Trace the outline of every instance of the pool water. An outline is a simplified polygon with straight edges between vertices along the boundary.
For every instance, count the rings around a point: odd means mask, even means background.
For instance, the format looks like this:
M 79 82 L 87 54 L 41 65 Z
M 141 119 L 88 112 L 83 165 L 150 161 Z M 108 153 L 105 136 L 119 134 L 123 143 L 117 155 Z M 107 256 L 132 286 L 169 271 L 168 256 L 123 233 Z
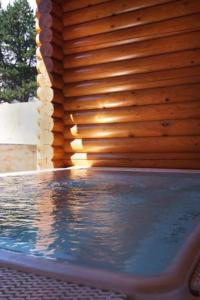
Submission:
M 23 176 L 16 176 L 0 177 L 0 248 L 80 265 L 117 272 L 146 276 L 156 275 L 164 271 L 173 261 L 191 233 L 200 223 L 200 174 L 157 173 L 112 171 L 97 171 L 85 169 L 41 173 Z

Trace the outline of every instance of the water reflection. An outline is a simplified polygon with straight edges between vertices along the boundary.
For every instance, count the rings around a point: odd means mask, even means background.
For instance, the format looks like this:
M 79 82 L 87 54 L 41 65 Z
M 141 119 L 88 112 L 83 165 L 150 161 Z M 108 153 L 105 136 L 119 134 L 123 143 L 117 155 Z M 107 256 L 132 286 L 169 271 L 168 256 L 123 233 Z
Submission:
M 200 175 L 157 174 L 122 172 L 99 172 L 95 173 L 91 170 L 86 169 L 43 173 L 37 175 L 0 178 L 0 248 L 3 248 L 36 255 L 73 262 L 78 264 L 141 275 L 151 275 L 159 272 L 167 266 L 175 256 L 189 234 L 199 222 L 200 214 L 200 192 L 199 181 Z
M 37 233 L 36 240 L 35 249 L 39 252 L 43 252 L 47 250 L 49 247 L 49 245 L 53 243 L 55 239 L 54 235 L 51 233 L 53 233 L 55 220 L 54 215 L 54 205 L 52 195 L 53 197 L 53 192 L 51 189 L 42 187 L 40 194 L 35 199 L 35 208 L 37 212 L 37 216 L 33 219 L 33 227 L 36 228 L 36 235 Z M 53 181 L 54 179 L 54 174 L 52 173 L 48 176 L 48 180 Z M 36 178 L 37 186 L 39 186 L 41 182 L 41 180 L 39 177 L 37 183 L 37 179 Z M 47 188 L 48 186 L 48 181 L 47 183 Z M 41 200 L 44 199 L 44 201 Z

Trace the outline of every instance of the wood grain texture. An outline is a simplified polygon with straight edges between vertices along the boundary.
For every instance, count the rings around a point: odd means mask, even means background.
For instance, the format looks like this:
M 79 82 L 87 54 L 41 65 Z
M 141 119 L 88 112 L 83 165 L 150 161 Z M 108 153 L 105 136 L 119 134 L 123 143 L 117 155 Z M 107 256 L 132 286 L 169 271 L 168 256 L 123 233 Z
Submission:
M 100 124 L 129 122 L 140 121 L 167 120 L 165 119 L 172 120 L 181 119 L 196 118 L 200 118 L 200 101 L 196 101 L 187 103 L 189 102 L 167 104 L 150 105 L 142 106 L 136 106 L 117 109 L 92 110 L 88 111 L 74 112 L 64 115 L 64 119 L 65 125 L 76 124 Z
M 42 59 L 38 59 L 37 62 L 36 66 L 38 73 L 49 73 L 62 75 L 63 73 L 63 67 L 62 62 L 54 60 L 53 60 L 49 57 L 45 57 Z
M 126 0 L 70 0 L 66 1 L 42 0 L 38 8 L 37 35 L 36 39 L 38 47 L 37 54 L 38 60 L 37 65 L 38 75 L 37 80 L 39 85 L 38 97 L 45 102 L 40 111 L 44 117 L 39 121 L 42 129 L 41 138 L 46 154 L 40 156 L 41 163 L 45 166 L 92 166 L 170 168 L 200 168 L 200 11 L 199 0 Z
M 63 12 L 67 12 L 76 10 L 77 9 L 81 9 L 86 7 L 90 7 L 94 5 L 110 1 L 111 0 L 68 0 L 68 1 L 63 3 Z
M 61 5 L 59 0 L 40 0 L 40 1 L 37 8 L 37 15 L 39 18 L 43 16 L 45 14 L 49 14 L 57 16 L 58 18 L 61 17 L 62 13 Z
M 130 152 L 147 153 L 151 152 L 160 153 L 173 152 L 171 153 L 194 152 L 200 153 L 200 135 L 198 136 L 160 137 L 150 137 L 128 138 L 94 139 L 73 140 L 69 143 L 64 146 L 66 152 L 71 153 L 97 153 L 125 153 Z
M 52 43 L 56 45 L 61 47 L 62 45 L 62 38 L 59 33 L 54 32 L 54 34 L 51 29 L 45 28 L 47 29 L 43 30 L 36 35 L 36 42 L 38 46 L 40 46 L 45 43 Z
M 60 17 L 59 18 L 51 14 L 45 13 L 47 14 L 43 14 L 41 18 L 38 19 L 38 28 L 36 25 L 36 31 L 38 32 L 43 30 L 47 28 L 50 29 L 55 30 L 55 33 L 60 32 L 62 32 L 63 28 L 62 21 Z
M 102 138 L 108 138 L 139 137 L 146 137 L 150 136 L 154 137 L 159 136 L 184 136 L 186 135 L 191 136 L 200 135 L 200 118 L 192 119 L 171 120 L 151 121 L 135 122 L 121 123 L 95 124 L 75 125 L 74 127 L 66 126 L 64 130 L 64 138 L 69 139 Z
M 37 48 L 36 53 L 37 58 L 42 59 L 45 57 L 49 57 L 56 60 L 61 61 L 63 60 L 63 52 L 61 47 L 60 46 L 51 44 L 51 42 L 44 42 L 42 45 Z
M 144 73 L 133 75 L 127 75 L 121 76 L 105 79 L 94 80 L 74 83 L 66 84 L 64 88 L 64 96 L 82 96 L 96 94 L 111 93 L 119 91 L 123 91 L 143 89 L 149 88 L 170 86 L 191 83 L 196 82 L 200 82 L 200 66 L 195 66 L 184 68 L 174 69 L 152 72 L 148 73 Z
M 166 70 L 174 68 L 178 68 L 187 67 L 193 65 L 200 65 L 200 49 L 196 50 L 188 50 L 172 53 L 142 58 L 137 59 L 125 60 L 123 64 L 119 61 L 110 63 L 91 66 L 73 69 L 65 70 L 63 76 L 64 82 L 68 83 L 81 81 L 88 80 L 105 78 L 114 77 L 133 74 L 151 72 L 161 70 Z
M 96 35 L 102 33 L 111 32 L 111 34 L 121 29 L 130 28 L 134 31 L 136 27 L 146 24 L 151 27 L 151 24 L 154 23 L 165 20 L 169 20 L 177 17 L 186 16 L 200 12 L 199 0 L 192 0 L 188 1 L 182 0 L 177 1 L 173 1 L 165 3 L 155 6 L 135 11 L 128 12 L 123 14 L 115 15 L 102 19 L 75 25 L 66 27 L 64 31 L 64 40 L 73 40 L 78 38 L 91 36 Z
M 185 32 L 200 29 L 200 14 L 196 13 L 188 16 L 174 18 L 172 19 L 133 27 L 99 34 L 83 38 L 76 39 L 70 40 L 65 41 L 64 46 L 64 52 L 67 54 L 77 53 L 84 52 L 89 50 L 93 50 L 105 48 L 135 42 L 161 37 L 175 34 L 180 32 L 178 31 Z
M 137 160 L 143 161 L 141 160 L 163 160 L 163 153 L 141 153 L 135 152 L 137 153 L 130 152 L 126 152 L 128 153 L 88 153 L 87 155 L 87 159 L 96 161 L 98 160 L 102 161 L 103 160 L 115 160 L 113 161 L 119 160 L 123 161 L 124 160 L 130 161 L 132 160 L 136 161 Z M 200 160 L 200 153 L 196 152 L 192 153 L 188 152 L 182 153 L 175 153 L 168 152 L 164 153 L 166 161 L 167 160 L 196 160 Z M 80 160 L 85 158 L 81 157 L 82 153 L 78 153 L 72 157 L 73 156 L 69 153 L 65 155 L 65 159 L 69 160 L 73 159 L 74 160 Z
M 160 87 L 142 90 L 134 90 L 122 92 L 118 92 L 103 94 L 88 95 L 84 96 L 76 97 L 66 97 L 66 102 L 65 100 L 64 107 L 65 111 L 78 111 L 94 109 L 101 109 L 123 107 L 131 106 L 136 105 L 142 105 L 155 104 L 194 101 L 200 99 L 200 83 L 194 83 L 192 84 L 188 84 L 175 86 L 165 87 Z
M 88 159 L 84 160 L 80 160 L 73 159 L 69 160 L 65 160 L 65 165 L 68 166 L 74 166 L 78 167 L 83 166 L 89 167 L 87 166 L 100 167 L 117 167 L 138 168 L 151 168 L 172 169 L 186 169 L 199 170 L 200 168 L 200 160 L 192 159 L 184 160 L 178 159 L 170 160 L 164 159 L 156 160 L 150 159 L 134 160 L 128 159 L 118 160 L 120 159 L 114 160 L 109 159 L 107 160 L 90 160 Z M 164 153 L 163 156 L 165 156 Z
M 62 23 L 61 19 L 62 13 L 62 8 L 59 1 L 53 0 L 40 0 L 38 5 L 36 29 L 37 33 L 36 37 L 37 51 L 36 50 L 37 63 L 36 67 L 38 72 L 37 79 L 38 88 L 37 95 L 41 103 L 39 110 L 40 116 L 38 122 L 40 130 L 38 134 L 39 142 L 37 154 L 38 158 L 38 164 L 39 168 L 50 168 L 59 166 L 60 167 L 65 165 L 62 159 L 64 153 L 63 146 L 64 142 L 63 131 L 64 126 L 62 118 L 63 116 L 63 107 L 64 99 L 62 91 L 63 85 L 62 73 L 63 69 L 63 65 L 62 60 L 63 56 L 62 45 Z
M 39 118 L 38 123 L 39 127 L 43 130 L 49 130 L 53 132 L 62 132 L 64 131 L 64 127 L 63 120 L 59 118 L 49 118 L 48 114 L 47 116 L 43 115 L 42 118 Z
M 65 26 L 76 24 L 83 23 L 93 20 L 101 19 L 107 17 L 124 13 L 131 11 L 142 9 L 146 7 L 168 2 L 172 1 L 174 0 L 133 0 L 135 1 L 129 0 L 124 1 L 118 0 L 114 0 L 116 1 L 109 1 L 104 3 L 98 4 L 95 6 L 84 8 L 80 10 L 67 13 L 64 13 L 63 18 L 63 22 Z
M 65 57 L 64 64 L 65 68 L 71 68 L 75 67 L 92 65 L 116 61 L 121 61 L 133 58 L 155 55 L 163 54 L 182 50 L 191 49 L 195 49 L 200 47 L 200 31 L 193 31 L 195 32 L 183 33 L 178 35 L 166 37 L 150 40 L 134 43 L 112 47 L 107 49 L 103 49 L 85 52 L 81 54 L 72 54 Z

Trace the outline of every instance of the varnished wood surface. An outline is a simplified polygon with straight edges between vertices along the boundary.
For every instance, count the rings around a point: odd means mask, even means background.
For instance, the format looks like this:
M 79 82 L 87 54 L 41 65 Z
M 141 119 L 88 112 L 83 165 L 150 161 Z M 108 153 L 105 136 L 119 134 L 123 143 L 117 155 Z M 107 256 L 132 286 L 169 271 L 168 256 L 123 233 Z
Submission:
M 49 103 L 48 108 L 41 107 L 41 112 L 45 117 L 39 122 L 44 131 L 41 138 L 45 146 L 53 146 L 53 155 L 48 156 L 59 165 L 76 165 L 101 166 L 176 168 L 192 168 L 196 169 L 200 167 L 200 33 L 200 0 L 125 0 L 73 0 L 55 2 L 51 0 L 41 0 L 38 9 L 37 35 L 36 39 L 38 47 L 37 53 L 38 59 L 37 68 L 39 73 L 37 80 L 39 85 L 38 95 L 45 103 Z
M 64 138 L 63 134 L 64 126 L 63 120 L 64 110 L 63 108 L 64 98 L 62 90 L 63 88 L 63 80 L 62 76 L 63 72 L 63 55 L 62 44 L 63 40 L 62 35 L 62 6 L 60 5 L 60 1 L 50 0 L 39 0 L 38 4 L 36 28 L 37 35 L 36 36 L 37 49 L 36 53 L 37 59 L 37 69 L 38 73 L 37 78 L 37 82 L 38 86 L 37 95 L 41 103 L 39 108 L 40 116 L 38 123 L 40 130 L 38 136 L 40 142 L 38 146 L 38 164 L 39 168 L 64 167 L 64 151 L 63 147 L 64 143 Z
M 123 14 L 109 16 L 109 17 L 84 23 L 66 27 L 64 33 L 64 40 L 73 40 L 77 38 L 83 37 L 92 36 L 96 34 L 110 32 L 115 35 L 115 31 L 126 28 L 130 28 L 134 30 L 138 27 L 142 25 L 147 24 L 151 27 L 154 23 L 165 20 L 175 21 L 175 18 L 183 16 L 186 17 L 192 14 L 200 12 L 199 0 L 191 0 L 187 1 L 183 0 L 176 1 L 172 1 L 164 3 L 160 3 L 160 5 L 134 11 L 127 12 Z
M 78 111 L 94 109 L 117 108 L 131 106 L 136 106 L 152 104 L 170 103 L 179 102 L 184 102 L 191 101 L 200 100 L 200 83 L 193 83 L 190 84 L 170 86 L 170 90 L 168 87 L 159 87 L 142 90 L 133 90 L 122 92 L 116 92 L 104 94 L 99 94 L 82 96 L 78 97 L 67 97 L 64 106 L 65 111 L 74 112 Z

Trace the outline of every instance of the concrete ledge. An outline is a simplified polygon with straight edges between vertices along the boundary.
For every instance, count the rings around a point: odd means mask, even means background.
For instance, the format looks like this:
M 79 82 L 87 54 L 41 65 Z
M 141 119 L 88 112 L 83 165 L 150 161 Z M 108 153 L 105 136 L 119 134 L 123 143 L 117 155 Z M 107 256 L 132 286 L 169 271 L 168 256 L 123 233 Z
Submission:
M 89 167 L 91 168 L 85 167 L 76 167 L 75 166 L 71 167 L 59 168 L 43 169 L 31 170 L 17 172 L 19 171 L 13 171 L 4 173 L 0 173 L 0 177 L 15 176 L 20 175 L 27 176 L 42 173 L 54 172 L 61 171 L 67 171 L 74 170 L 89 169 L 95 171 L 118 171 L 131 172 L 129 171 L 140 173 L 145 173 L 143 172 L 150 173 L 165 173 L 192 174 L 200 174 L 200 170 L 178 169 L 170 169 L 142 168 L 130 168 L 102 167 Z

